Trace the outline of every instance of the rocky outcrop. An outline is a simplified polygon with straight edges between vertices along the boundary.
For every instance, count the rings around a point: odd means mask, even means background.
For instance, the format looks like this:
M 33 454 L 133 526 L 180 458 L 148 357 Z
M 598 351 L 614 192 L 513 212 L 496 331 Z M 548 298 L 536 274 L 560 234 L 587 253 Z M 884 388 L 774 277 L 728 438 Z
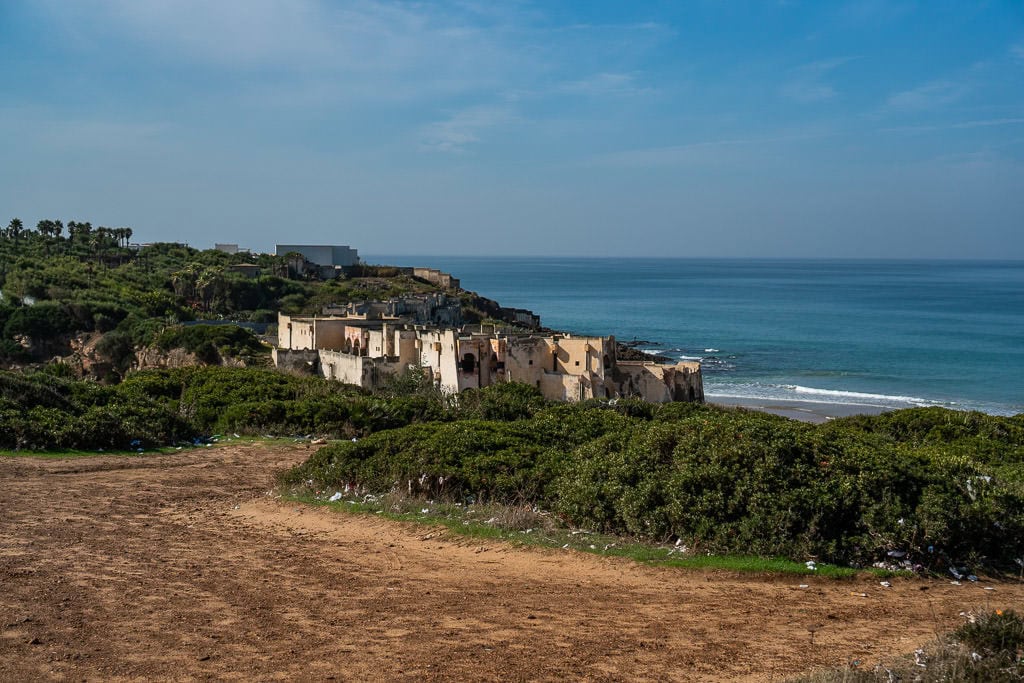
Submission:
M 171 349 L 167 351 L 162 350 L 154 346 L 137 349 L 134 370 L 205 366 L 211 364 L 200 359 L 194 354 L 180 348 Z M 212 364 L 228 367 L 247 367 L 246 362 L 240 358 L 219 356 L 220 362 Z

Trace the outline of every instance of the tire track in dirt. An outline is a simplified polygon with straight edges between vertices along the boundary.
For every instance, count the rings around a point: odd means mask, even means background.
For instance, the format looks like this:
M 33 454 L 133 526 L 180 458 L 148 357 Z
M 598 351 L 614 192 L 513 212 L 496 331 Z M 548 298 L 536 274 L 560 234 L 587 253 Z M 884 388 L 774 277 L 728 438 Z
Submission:
M 558 550 L 528 549 L 447 536 L 442 531 L 289 504 L 267 496 L 276 472 L 308 456 L 306 448 L 292 444 L 230 446 L 165 456 L 109 456 L 75 460 L 1 459 L 0 467 L 0 679 L 236 679 L 441 680 L 455 677 L 494 680 L 777 680 L 810 669 L 905 652 L 957 622 L 959 611 L 984 606 L 1021 606 L 1024 587 L 1002 583 L 994 590 L 902 579 L 889 590 L 868 579 L 846 582 L 810 580 L 811 589 L 795 589 L 798 580 L 652 568 L 621 560 Z

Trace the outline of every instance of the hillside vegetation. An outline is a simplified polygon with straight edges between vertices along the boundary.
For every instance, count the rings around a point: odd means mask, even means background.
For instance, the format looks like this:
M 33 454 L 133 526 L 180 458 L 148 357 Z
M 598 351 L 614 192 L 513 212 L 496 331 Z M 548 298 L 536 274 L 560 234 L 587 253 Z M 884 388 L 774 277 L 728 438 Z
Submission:
M 76 335 L 89 334 L 111 336 L 96 351 L 113 366 L 115 382 L 128 371 L 133 350 L 156 343 L 164 350 L 176 343 L 213 363 L 224 353 L 253 354 L 255 339 L 244 340 L 244 332 L 229 340 L 223 338 L 225 332 L 195 331 L 164 332 L 169 327 L 196 320 L 230 320 L 275 323 L 278 309 L 291 314 L 319 312 L 324 305 L 387 297 L 412 292 L 432 291 L 436 288 L 391 269 L 367 266 L 350 278 L 321 281 L 290 272 L 286 259 L 267 255 L 229 254 L 213 250 L 200 251 L 181 244 L 162 243 L 129 249 L 130 228 L 93 227 L 89 222 L 40 221 L 33 231 L 14 218 L 0 234 L 0 365 L 9 367 L 41 362 L 71 353 L 71 341 Z M 238 263 L 259 266 L 260 277 L 251 278 L 230 268 Z

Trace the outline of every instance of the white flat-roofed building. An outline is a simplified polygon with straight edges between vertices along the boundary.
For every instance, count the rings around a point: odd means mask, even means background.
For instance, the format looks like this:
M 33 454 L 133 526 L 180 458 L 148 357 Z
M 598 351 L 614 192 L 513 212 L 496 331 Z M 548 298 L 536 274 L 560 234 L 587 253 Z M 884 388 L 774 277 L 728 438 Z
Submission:
M 346 245 L 286 245 L 278 244 L 275 252 L 277 256 L 284 256 L 289 253 L 293 252 L 301 254 L 308 262 L 323 266 L 352 266 L 359 263 L 358 251 Z

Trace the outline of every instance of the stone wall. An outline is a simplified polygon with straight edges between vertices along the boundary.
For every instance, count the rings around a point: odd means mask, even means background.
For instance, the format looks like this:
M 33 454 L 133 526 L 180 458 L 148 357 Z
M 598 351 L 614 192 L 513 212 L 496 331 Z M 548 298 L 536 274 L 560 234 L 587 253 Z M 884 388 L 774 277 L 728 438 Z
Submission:
M 700 402 L 704 401 L 700 364 L 693 362 L 681 362 L 673 366 L 647 362 L 624 361 L 617 364 L 613 376 L 619 395 L 626 397 L 634 396 L 650 402 L 659 403 L 678 401 Z

